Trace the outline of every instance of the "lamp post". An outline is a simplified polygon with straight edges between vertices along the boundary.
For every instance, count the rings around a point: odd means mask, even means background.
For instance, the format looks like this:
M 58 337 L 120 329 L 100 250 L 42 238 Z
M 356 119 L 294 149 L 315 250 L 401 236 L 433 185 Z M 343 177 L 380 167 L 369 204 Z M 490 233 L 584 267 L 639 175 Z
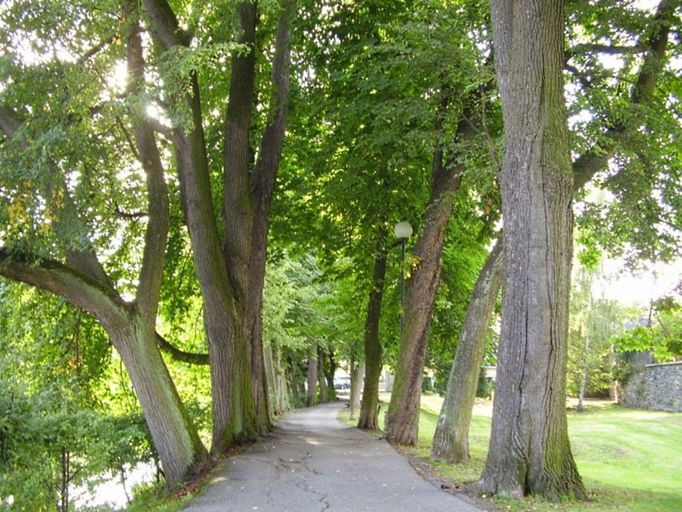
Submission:
M 394 230 L 395 236 L 401 241 L 401 287 L 400 308 L 401 306 L 400 315 L 400 337 L 402 338 L 403 327 L 404 307 L 405 285 L 405 278 L 404 265 L 406 241 L 413 233 L 413 229 L 410 223 L 406 221 L 401 221 L 395 225 Z

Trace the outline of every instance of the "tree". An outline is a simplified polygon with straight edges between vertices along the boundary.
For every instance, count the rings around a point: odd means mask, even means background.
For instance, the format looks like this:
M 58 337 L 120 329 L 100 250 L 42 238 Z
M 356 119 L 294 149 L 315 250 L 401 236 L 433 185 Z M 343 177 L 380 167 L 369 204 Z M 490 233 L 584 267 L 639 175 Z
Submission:
M 212 44 L 229 44 L 231 34 L 220 24 L 203 34 L 197 12 L 179 10 L 180 15 L 187 17 L 194 31 L 181 29 L 178 14 L 166 0 L 148 0 L 144 2 L 160 47 L 161 74 L 166 82 L 166 94 L 186 119 L 173 127 L 171 138 L 175 151 L 187 224 L 192 245 L 195 265 L 204 301 L 204 321 L 209 344 L 213 401 L 213 452 L 220 452 L 234 442 L 251 437 L 270 428 L 263 357 L 261 315 L 270 207 L 283 143 L 287 97 L 289 88 L 290 36 L 290 20 L 295 9 L 295 1 L 285 0 L 277 6 L 271 89 L 264 93 L 266 117 L 259 131 L 261 135 L 258 150 L 252 136 L 255 114 L 257 61 L 263 48 L 257 34 L 260 13 L 258 4 L 245 2 L 237 4 L 236 15 L 240 29 L 239 43 L 242 50 L 232 57 L 228 99 L 210 84 L 200 84 L 200 74 L 195 59 L 201 56 L 202 43 L 210 53 Z M 223 236 L 215 213 L 211 180 L 215 143 L 223 142 L 222 159 L 223 196 L 222 213 Z M 204 124 L 205 120 L 214 120 L 210 107 L 226 111 L 222 137 L 207 138 Z
M 1 40 L 10 57 L 3 67 L 3 82 L 12 77 L 0 104 L 0 127 L 5 136 L 1 154 L 2 194 L 9 202 L 1 211 L 8 228 L 4 231 L 0 257 L 1 275 L 52 292 L 93 315 L 101 323 L 124 362 L 143 410 L 169 485 L 180 483 L 207 454 L 183 405 L 158 350 L 155 326 L 168 225 L 168 197 L 164 167 L 152 125 L 138 109 L 132 108 L 125 120 L 118 116 L 118 126 L 128 137 L 108 135 L 113 117 L 107 106 L 98 106 L 99 94 L 108 88 L 102 79 L 91 79 L 98 69 L 112 64 L 112 55 L 101 51 L 106 44 L 96 31 L 104 20 L 99 17 L 79 28 L 80 21 L 88 20 L 92 5 L 84 4 L 60 8 L 52 3 L 31 11 L 24 2 L 14 2 L 10 9 L 3 11 L 3 22 L 13 29 Z M 147 223 L 141 235 L 123 227 L 119 233 L 144 241 L 137 276 L 132 265 L 121 264 L 118 271 L 125 276 L 127 271 L 138 279 L 133 287 L 106 271 L 97 254 L 118 229 L 115 221 L 94 228 L 96 219 L 110 206 L 99 192 L 92 171 L 99 172 L 112 202 L 123 196 L 117 173 L 138 169 L 144 178 L 136 181 L 143 192 L 134 198 L 147 208 Z M 126 92 L 133 98 L 143 91 L 141 38 L 133 5 L 124 2 L 120 38 L 125 44 L 114 49 L 114 60 L 123 48 L 130 78 Z M 49 52 L 35 62 L 25 62 L 17 48 L 23 37 L 35 37 L 38 51 L 61 45 L 71 52 L 70 60 L 62 60 Z M 24 36 L 17 25 L 24 12 L 32 13 Z M 133 301 L 122 298 L 132 291 Z M 132 125 L 133 135 L 129 134 L 127 124 Z M 81 37 L 68 39 L 74 32 Z M 112 13 L 103 10 L 104 19 Z M 43 81 L 36 91 L 36 80 Z
M 577 412 L 582 412 L 584 408 L 584 398 L 588 392 L 608 391 L 612 382 L 610 357 L 612 350 L 612 338 L 618 334 L 622 327 L 622 311 L 617 302 L 593 296 L 592 286 L 595 278 L 599 278 L 598 271 L 580 266 L 574 274 L 574 283 L 571 295 L 571 303 L 569 329 L 568 373 L 568 391 L 573 396 L 578 396 Z
M 677 3 L 666 1 L 661 3 L 646 24 L 642 24 L 642 11 L 631 12 L 623 5 L 600 4 L 589 10 L 583 4 L 570 16 L 576 32 L 573 48 L 567 52 L 568 62 L 565 67 L 582 93 L 570 110 L 584 114 L 585 109 L 594 114 L 588 126 L 576 125 L 572 131 L 581 142 L 576 145 L 581 154 L 573 160 L 574 192 L 579 198 L 584 187 L 595 182 L 601 187 L 607 187 L 612 179 L 626 184 L 630 175 L 637 181 L 643 176 L 637 166 L 623 165 L 605 182 L 603 176 L 617 155 L 635 150 L 640 132 L 650 133 L 649 125 L 658 126 L 664 103 L 675 97 L 675 83 L 667 69 L 672 49 L 668 42 Z M 439 420 L 435 438 L 446 442 L 434 441 L 434 456 L 456 463 L 467 458 L 469 424 L 474 395 L 471 386 L 461 388 L 454 383 L 470 379 L 480 370 L 481 358 L 471 356 L 483 354 L 485 326 L 491 321 L 489 314 L 499 292 L 499 287 L 489 287 L 489 283 L 501 282 L 503 251 L 492 251 L 478 280 L 477 289 L 485 293 L 471 302 L 467 312 L 467 324 L 477 328 L 463 330 L 451 374 L 458 379 L 450 380 L 444 405 L 449 404 L 446 417 Z M 620 246 L 627 240 L 638 243 L 630 246 L 642 254 L 649 254 L 651 245 L 657 245 L 662 256 L 672 249 L 665 231 L 670 223 L 651 221 L 649 217 L 627 214 L 628 221 L 636 223 L 628 230 L 606 228 L 611 233 L 619 233 L 617 241 Z M 661 179 L 666 191 L 676 190 L 677 171 L 664 163 L 674 160 L 675 144 L 652 144 L 649 148 L 661 156 L 660 177 L 650 176 L 652 180 Z M 621 75 L 614 81 L 601 56 L 616 54 L 639 59 L 639 66 L 624 66 Z M 600 236 L 591 238 L 591 244 L 595 247 L 597 238 L 607 247 L 614 236 L 602 237 L 603 228 L 609 225 L 601 215 L 598 221 L 583 210 L 579 222 L 593 228 L 599 228 Z M 606 26 L 611 45 L 599 44 Z M 612 219 L 624 219 L 616 201 Z M 592 34 L 594 43 L 585 43 L 580 39 L 586 32 Z M 639 41 L 633 48 L 626 44 L 637 36 Z M 673 192 L 668 192 L 666 202 L 674 203 Z M 661 236 L 650 234 L 653 227 L 662 231 Z M 665 208 L 674 217 L 676 208 Z M 648 232 L 650 237 L 630 236 Z M 641 191 L 641 187 L 635 186 L 624 189 Z M 610 21 L 606 23 L 594 23 L 595 19 Z M 634 84 L 629 89 L 623 84 Z M 616 95 L 620 101 L 612 102 Z M 653 197 L 666 197 L 655 193 Z
M 571 201 L 573 189 L 573 176 L 569 152 L 565 102 L 563 96 L 563 1 L 527 2 L 523 0 L 511 3 L 493 0 L 491 4 L 497 77 L 502 102 L 505 127 L 505 153 L 501 176 L 505 250 L 505 280 L 496 391 L 490 445 L 484 472 L 477 486 L 483 492 L 521 497 L 527 494 L 537 494 L 556 499 L 564 496 L 585 497 L 585 491 L 570 450 L 565 409 L 565 382 L 572 233 Z
M 468 441 L 468 434 L 479 377 L 479 373 L 485 350 L 485 336 L 502 283 L 502 241 L 498 240 L 480 273 L 470 300 L 464 326 L 462 328 L 459 341 L 449 377 L 445 397 L 434 434 L 431 454 L 433 458 L 450 462 L 463 462 L 469 458 Z

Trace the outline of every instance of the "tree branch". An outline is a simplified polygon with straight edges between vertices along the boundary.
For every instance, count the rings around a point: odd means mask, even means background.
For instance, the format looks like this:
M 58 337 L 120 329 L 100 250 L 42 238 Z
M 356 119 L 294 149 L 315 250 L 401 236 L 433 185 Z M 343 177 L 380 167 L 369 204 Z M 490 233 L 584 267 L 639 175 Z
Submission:
M 629 55 L 646 52 L 646 48 L 639 45 L 631 46 L 610 45 L 590 43 L 585 43 L 581 44 L 578 44 L 566 50 L 566 60 L 567 60 L 576 55 L 591 53 L 598 53 L 612 55 Z
M 94 250 L 90 249 L 83 251 L 67 250 L 66 255 L 67 261 L 71 267 L 108 287 L 112 287 L 111 282 L 103 268 L 98 260 Z M 64 201 L 62 210 L 64 213 L 64 218 L 58 219 L 55 225 L 55 229 L 59 230 L 61 226 L 71 221 L 78 223 L 83 229 L 83 223 L 78 213 L 75 205 L 60 173 L 57 181 L 63 193 Z M 0 106 L 0 128 L 9 137 L 14 136 L 21 124 L 15 112 L 5 107 Z
M 0 275 L 56 294 L 65 299 L 69 302 L 94 315 L 106 327 L 112 327 L 117 325 L 126 311 L 127 306 L 121 299 L 114 290 L 103 283 L 75 269 L 56 261 L 47 259 L 41 259 L 34 255 L 12 250 L 4 247 L 0 247 Z
M 266 127 L 262 140 L 258 158 L 252 178 L 252 187 L 259 202 L 269 202 L 272 198 L 274 183 L 282 152 L 285 128 L 290 76 L 290 22 L 296 7 L 296 0 L 284 0 L 281 7 L 282 11 L 278 21 L 274 58 L 272 68 L 273 96 L 271 102 L 270 124 Z
M 641 68 L 631 95 L 631 106 L 645 106 L 651 102 L 657 81 L 665 64 L 666 55 L 671 25 L 675 15 L 675 11 L 681 0 L 662 0 L 654 16 L 652 23 L 653 29 L 646 42 L 638 44 L 637 47 L 642 47 L 646 53 Z M 605 167 L 618 144 L 627 144 L 629 136 L 641 123 L 641 118 L 636 116 L 629 116 L 625 120 L 612 124 L 605 133 L 604 140 L 599 146 L 595 146 L 575 160 L 573 165 L 574 173 L 574 190 L 578 190 L 593 178 L 597 172 Z
M 174 346 L 159 334 L 156 332 L 156 339 L 158 347 L 164 352 L 170 355 L 175 360 L 196 365 L 209 365 L 209 358 L 208 354 L 202 353 L 192 353 L 183 351 Z
M 243 291 L 247 286 L 244 281 L 251 250 L 251 228 L 253 224 L 253 208 L 254 198 L 252 194 L 249 173 L 251 147 L 250 134 L 255 78 L 257 10 L 256 3 L 245 2 L 238 4 L 237 9 L 242 32 L 238 42 L 249 49 L 248 53 L 235 55 L 231 64 L 230 87 L 224 127 L 224 150 L 223 155 L 224 177 L 223 185 L 224 197 L 222 212 L 224 220 L 223 252 L 230 263 L 229 273 L 235 289 Z
M 133 112 L 133 119 L 136 151 L 134 151 L 145 172 L 147 180 L 147 206 L 148 216 L 142 262 L 136 294 L 136 299 L 143 317 L 151 326 L 155 325 L 163 273 L 163 264 L 169 226 L 169 202 L 167 186 L 164 176 L 164 169 L 156 142 L 153 128 L 146 120 L 144 114 Z M 141 92 L 144 81 L 144 60 L 136 2 L 131 1 L 125 4 L 126 18 L 130 18 L 127 40 L 127 65 L 130 79 L 128 91 L 131 95 L 137 95 Z
M 88 50 L 76 60 L 77 64 L 81 65 L 85 63 L 89 59 L 103 49 L 113 41 L 115 37 L 115 34 L 113 34 L 108 37 L 93 47 Z
M 180 28 L 177 18 L 169 3 L 165 0 L 144 0 L 144 3 L 153 23 L 153 27 L 160 40 L 166 49 L 175 46 L 189 46 L 190 40 L 189 35 Z

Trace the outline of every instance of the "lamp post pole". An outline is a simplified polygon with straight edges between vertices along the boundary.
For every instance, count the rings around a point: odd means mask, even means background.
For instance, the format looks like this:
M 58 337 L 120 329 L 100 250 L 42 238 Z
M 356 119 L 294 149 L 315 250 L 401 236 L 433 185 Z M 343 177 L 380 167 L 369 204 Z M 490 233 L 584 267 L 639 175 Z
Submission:
M 406 244 L 407 239 L 412 235 L 413 229 L 409 222 L 405 221 L 401 221 L 394 226 L 394 233 L 401 243 L 401 285 L 400 308 L 400 338 L 402 338 L 404 318 L 404 307 L 405 285 L 405 271 L 404 267 Z

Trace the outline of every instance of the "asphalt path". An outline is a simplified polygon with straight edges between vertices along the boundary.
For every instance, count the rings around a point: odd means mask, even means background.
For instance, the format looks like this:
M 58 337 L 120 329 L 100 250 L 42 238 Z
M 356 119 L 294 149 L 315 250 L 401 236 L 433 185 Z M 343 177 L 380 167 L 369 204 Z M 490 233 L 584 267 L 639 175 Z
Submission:
M 337 419 L 343 403 L 337 402 L 287 413 L 273 432 L 238 455 L 226 460 L 213 471 L 207 488 L 183 510 L 187 512 L 315 512 L 319 511 L 348 512 L 366 511 L 381 512 L 415 511 L 424 512 L 469 512 L 478 510 L 466 496 L 457 496 L 444 491 L 417 474 L 406 459 L 384 440 L 344 424 Z

